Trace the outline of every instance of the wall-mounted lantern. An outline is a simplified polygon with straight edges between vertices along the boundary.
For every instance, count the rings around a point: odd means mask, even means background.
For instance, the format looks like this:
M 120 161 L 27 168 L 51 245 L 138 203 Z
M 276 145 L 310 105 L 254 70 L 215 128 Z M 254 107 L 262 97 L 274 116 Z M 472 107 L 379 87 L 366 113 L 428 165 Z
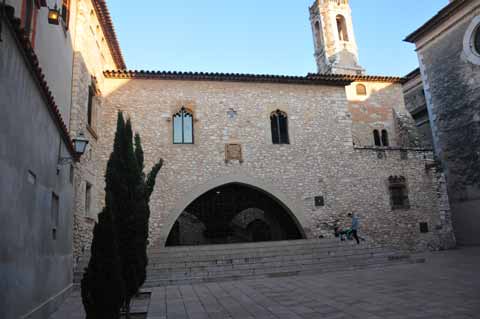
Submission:
M 61 14 L 59 9 L 58 8 L 56 2 L 53 8 L 48 7 L 48 20 L 49 24 L 58 25 L 59 25 L 59 22 Z
M 77 158 L 79 158 L 85 153 L 89 140 L 85 137 L 83 133 L 79 133 L 77 137 L 73 139 L 74 148 Z M 58 161 L 58 165 L 66 165 L 72 163 L 74 159 L 71 157 L 60 157 Z
M 85 153 L 87 145 L 88 145 L 89 141 L 84 135 L 83 133 L 79 133 L 78 137 L 74 139 L 73 140 L 75 151 L 78 157 L 79 157 Z

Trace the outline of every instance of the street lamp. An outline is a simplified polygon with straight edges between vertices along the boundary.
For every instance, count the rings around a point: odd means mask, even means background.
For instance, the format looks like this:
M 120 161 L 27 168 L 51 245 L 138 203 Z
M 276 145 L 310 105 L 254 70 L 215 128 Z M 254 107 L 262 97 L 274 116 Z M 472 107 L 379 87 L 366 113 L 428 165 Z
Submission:
M 89 141 L 84 135 L 83 133 L 79 133 L 79 135 L 74 139 L 73 140 L 75 151 L 78 157 L 79 157 L 85 153 L 87 145 L 88 145 Z
M 84 135 L 81 131 L 78 136 L 72 140 L 74 145 L 74 149 L 77 158 L 81 157 L 85 152 L 89 141 Z M 58 165 L 66 165 L 72 163 L 74 159 L 71 157 L 60 157 L 58 163 Z
M 59 25 L 60 11 L 58 8 L 56 2 L 53 8 L 48 7 L 49 11 L 48 12 L 48 20 L 49 24 L 58 25 Z

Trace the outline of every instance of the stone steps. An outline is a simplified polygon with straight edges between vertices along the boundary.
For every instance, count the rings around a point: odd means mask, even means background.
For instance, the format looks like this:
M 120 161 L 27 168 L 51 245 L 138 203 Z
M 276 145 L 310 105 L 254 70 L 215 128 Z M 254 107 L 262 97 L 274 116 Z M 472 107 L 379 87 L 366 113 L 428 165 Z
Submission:
M 173 247 L 150 247 L 149 252 L 149 265 L 147 271 L 147 279 L 144 288 L 177 284 L 208 282 L 228 280 L 265 278 L 279 276 L 320 273 L 369 268 L 378 268 L 394 265 L 414 262 L 410 256 L 389 250 L 372 243 L 364 242 L 359 245 L 351 241 L 329 240 L 302 240 L 205 246 Z M 76 271 L 74 275 L 74 282 L 78 283 L 83 273 Z M 86 265 L 86 261 L 82 261 L 81 265 Z

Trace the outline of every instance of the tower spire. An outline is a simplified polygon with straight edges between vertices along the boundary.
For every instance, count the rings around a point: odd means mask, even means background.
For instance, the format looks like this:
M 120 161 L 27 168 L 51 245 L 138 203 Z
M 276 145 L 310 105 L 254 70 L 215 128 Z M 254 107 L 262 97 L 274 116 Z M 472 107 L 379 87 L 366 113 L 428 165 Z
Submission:
M 310 8 L 310 19 L 312 27 L 317 67 L 319 73 L 348 74 L 364 74 L 365 70 L 359 65 L 358 58 L 358 50 L 355 39 L 352 20 L 351 9 L 349 4 L 349 0 L 316 0 Z

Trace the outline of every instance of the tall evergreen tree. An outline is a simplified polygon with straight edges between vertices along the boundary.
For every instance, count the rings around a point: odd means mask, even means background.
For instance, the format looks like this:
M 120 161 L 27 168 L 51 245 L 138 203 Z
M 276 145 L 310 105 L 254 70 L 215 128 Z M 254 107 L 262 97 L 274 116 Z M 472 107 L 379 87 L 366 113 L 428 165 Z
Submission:
M 124 141 L 125 123 L 120 113 L 117 122 L 117 129 L 114 142 L 114 148 L 107 165 L 105 193 L 106 191 L 106 205 L 102 212 L 98 215 L 98 223 L 94 226 L 93 239 L 91 249 L 91 257 L 82 279 L 81 284 L 82 299 L 87 316 L 87 319 L 118 319 L 120 315 L 120 309 L 125 299 L 125 288 L 119 255 L 118 238 L 117 227 L 113 211 L 118 202 L 122 197 L 121 176 L 117 174 L 122 164 L 122 153 Z
M 154 166 L 146 179 L 143 172 L 144 164 L 144 157 L 140 137 L 138 133 L 133 140 L 133 132 L 130 119 L 125 123 L 122 113 L 118 113 L 117 128 L 113 150 L 107 165 L 106 180 L 106 205 L 103 211 L 99 216 L 99 223 L 95 226 L 94 239 L 92 245 L 92 258 L 82 280 L 82 296 L 88 319 L 104 318 L 109 319 L 117 319 L 121 306 L 125 309 L 127 318 L 130 317 L 130 302 L 146 279 L 147 254 L 149 218 L 150 214 L 148 203 L 155 184 L 156 177 L 163 163 L 162 159 Z M 114 301 L 102 302 L 98 300 L 102 293 L 113 289 L 117 289 L 112 296 Z M 113 309 L 114 305 L 118 307 L 115 315 L 102 317 L 104 309 Z M 112 266 L 112 275 L 101 280 L 97 277 L 109 270 Z

